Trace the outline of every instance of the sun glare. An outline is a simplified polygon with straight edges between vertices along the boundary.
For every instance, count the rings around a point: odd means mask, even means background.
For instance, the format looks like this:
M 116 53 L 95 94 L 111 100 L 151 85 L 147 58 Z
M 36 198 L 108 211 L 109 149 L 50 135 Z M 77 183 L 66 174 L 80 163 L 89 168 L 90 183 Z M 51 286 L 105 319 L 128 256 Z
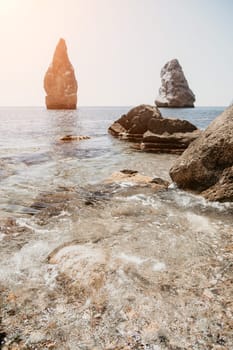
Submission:
M 0 0 L 0 14 L 6 14 L 13 10 L 17 8 L 17 6 L 19 3 L 19 1 L 17 0 Z

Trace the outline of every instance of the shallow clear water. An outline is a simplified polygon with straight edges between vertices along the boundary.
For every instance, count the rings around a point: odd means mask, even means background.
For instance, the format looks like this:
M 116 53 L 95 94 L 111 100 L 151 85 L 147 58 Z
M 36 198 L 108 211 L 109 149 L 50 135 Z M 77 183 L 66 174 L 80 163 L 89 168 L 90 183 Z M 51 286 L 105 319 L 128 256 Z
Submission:
M 1 194 L 0 205 L 3 210 L 6 203 L 22 202 L 22 205 L 42 190 L 52 189 L 58 185 L 75 185 L 100 182 L 114 171 L 123 168 L 131 168 L 153 176 L 167 177 L 167 168 L 174 157 L 167 155 L 155 155 L 135 153 L 128 144 L 113 138 L 107 134 L 107 129 L 114 120 L 127 111 L 128 107 L 84 107 L 74 111 L 48 111 L 43 108 L 0 108 L 0 131 L 1 135 L 0 148 L 1 180 L 0 186 Z M 162 115 L 185 118 L 196 124 L 200 128 L 206 127 L 224 108 L 209 108 L 181 109 L 162 109 Z M 77 143 L 63 143 L 59 141 L 60 137 L 68 134 L 77 135 L 87 135 L 92 139 Z
M 107 134 L 107 130 L 112 121 L 128 110 L 128 108 L 81 108 L 76 111 L 48 111 L 43 108 L 0 108 L 0 129 L 1 137 L 0 150 L 1 180 L 0 187 L 1 193 L 0 206 L 4 211 L 7 205 L 13 205 L 24 206 L 41 191 L 56 188 L 57 185 L 76 185 L 99 182 L 108 176 L 115 170 L 127 167 L 136 169 L 150 174 L 164 176 L 160 159 L 165 163 L 172 158 L 168 156 L 157 156 L 158 162 L 151 164 L 151 156 L 147 154 L 139 154 L 133 158 L 134 153 L 128 144 L 123 143 Z M 79 135 L 87 135 L 92 139 L 77 143 L 61 143 L 60 138 L 66 134 Z
M 109 344 L 118 345 L 125 339 L 131 343 L 131 349 L 137 349 L 137 336 L 147 349 L 174 349 L 171 344 L 175 344 L 181 348 L 204 349 L 211 334 L 213 344 L 217 343 L 219 334 L 224 330 L 226 349 L 231 348 L 232 340 L 228 335 L 228 315 L 231 311 L 230 304 L 224 304 L 224 313 L 220 306 L 221 302 L 211 290 L 219 290 L 228 302 L 227 278 L 230 267 L 229 250 L 232 233 L 232 208 L 230 204 L 207 203 L 204 199 L 173 188 L 164 191 L 156 192 L 146 187 L 135 187 L 129 183 L 108 185 L 104 182 L 113 172 L 128 169 L 136 170 L 145 175 L 169 179 L 168 171 L 176 156 L 172 155 L 143 153 L 132 150 L 131 144 L 115 139 L 106 133 L 111 123 L 127 111 L 128 107 L 84 107 L 74 111 L 48 111 L 43 108 L 0 108 L 0 176 L 0 242 L 1 246 L 0 269 L 1 306 L 2 328 L 8 335 L 8 345 L 19 339 L 31 349 L 94 349 L 106 349 Z M 224 109 L 219 107 L 190 109 L 161 109 L 163 116 L 186 118 L 203 129 Z M 91 136 L 89 140 L 67 143 L 61 142 L 60 138 L 66 134 Z

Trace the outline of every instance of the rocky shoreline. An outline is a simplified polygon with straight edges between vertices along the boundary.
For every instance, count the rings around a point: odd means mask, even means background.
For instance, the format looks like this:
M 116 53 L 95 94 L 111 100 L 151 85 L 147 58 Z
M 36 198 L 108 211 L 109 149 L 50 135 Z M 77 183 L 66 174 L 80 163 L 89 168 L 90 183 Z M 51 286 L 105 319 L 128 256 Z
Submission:
M 108 130 L 110 134 L 123 140 L 134 142 L 139 146 L 133 146 L 139 150 L 157 153 L 169 153 L 182 155 L 176 161 L 169 172 L 172 180 L 181 188 L 202 194 L 207 200 L 214 201 L 229 202 L 233 201 L 233 159 L 232 155 L 233 151 L 233 137 L 232 133 L 233 125 L 233 107 L 229 107 L 218 117 L 213 121 L 205 131 L 200 131 L 192 124 L 186 120 L 163 118 L 158 108 L 154 106 L 141 105 L 132 109 L 126 114 L 122 116 L 111 125 Z

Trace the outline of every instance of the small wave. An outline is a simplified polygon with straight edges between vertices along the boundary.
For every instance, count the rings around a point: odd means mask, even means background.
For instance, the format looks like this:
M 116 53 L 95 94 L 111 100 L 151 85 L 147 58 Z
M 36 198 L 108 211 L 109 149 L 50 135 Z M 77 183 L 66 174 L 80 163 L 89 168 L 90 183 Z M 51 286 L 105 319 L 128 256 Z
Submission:
M 233 209 L 233 204 L 229 202 L 222 203 L 218 202 L 210 202 L 200 195 L 198 195 L 178 189 L 175 187 L 170 187 L 168 191 L 158 194 L 161 199 L 165 202 L 169 203 L 175 203 L 180 207 L 187 209 L 187 208 L 214 209 L 218 210 L 220 212 L 224 212 L 227 210 Z
M 128 262 L 133 263 L 137 265 L 140 265 L 144 263 L 147 259 L 144 259 L 140 257 L 134 255 L 130 255 L 123 253 L 122 253 L 118 255 L 120 259 L 122 259 Z

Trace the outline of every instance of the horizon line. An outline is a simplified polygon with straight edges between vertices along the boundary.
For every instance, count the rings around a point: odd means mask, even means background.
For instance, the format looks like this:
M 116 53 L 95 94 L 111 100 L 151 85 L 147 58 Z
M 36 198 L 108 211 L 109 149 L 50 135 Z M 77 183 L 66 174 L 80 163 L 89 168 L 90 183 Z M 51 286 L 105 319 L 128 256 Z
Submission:
M 141 103 L 140 104 L 132 105 L 128 104 L 130 105 L 80 105 L 75 109 L 63 109 L 66 110 L 76 110 L 79 108 L 104 108 L 114 108 L 131 107 L 135 107 L 141 105 L 148 105 L 152 106 L 157 107 L 155 104 Z M 47 110 L 63 110 L 61 109 L 47 109 L 46 106 L 42 105 L 0 105 L 0 108 L 43 108 Z M 203 107 L 217 107 L 226 108 L 231 106 L 229 105 L 197 105 L 193 107 L 158 107 L 160 110 L 160 108 L 175 109 L 177 110 L 182 109 L 192 109 Z

